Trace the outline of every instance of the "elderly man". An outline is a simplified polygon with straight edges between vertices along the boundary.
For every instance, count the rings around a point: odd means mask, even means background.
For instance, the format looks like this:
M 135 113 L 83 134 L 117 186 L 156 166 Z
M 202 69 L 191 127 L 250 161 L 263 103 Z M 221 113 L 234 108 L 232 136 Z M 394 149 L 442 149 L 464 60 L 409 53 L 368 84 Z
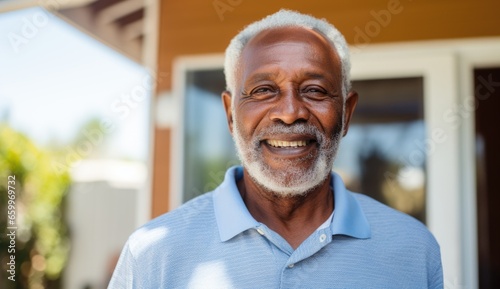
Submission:
M 426 227 L 414 219 L 366 197 L 347 191 L 339 176 L 331 172 L 341 137 L 347 133 L 349 123 L 359 95 L 350 90 L 350 64 L 347 45 L 342 35 L 326 21 L 290 11 L 283 10 L 247 27 L 232 40 L 226 51 L 225 71 L 227 88 L 222 97 L 229 127 L 243 166 L 228 169 L 222 184 L 215 190 L 192 200 L 181 207 L 146 224 L 132 235 L 124 248 L 109 288 L 402 288 L 443 288 L 439 246 Z

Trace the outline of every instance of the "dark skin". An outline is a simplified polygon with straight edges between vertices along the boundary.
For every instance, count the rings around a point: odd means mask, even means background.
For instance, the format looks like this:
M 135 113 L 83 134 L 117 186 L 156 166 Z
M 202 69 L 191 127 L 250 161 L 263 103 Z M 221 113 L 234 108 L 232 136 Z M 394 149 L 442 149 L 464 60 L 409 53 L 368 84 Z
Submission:
M 322 35 L 312 30 L 294 27 L 288 27 L 263 31 L 250 40 L 243 50 L 237 75 L 234 105 L 237 119 L 233 118 L 231 110 L 231 93 L 227 91 L 221 93 L 230 131 L 233 135 L 233 124 L 237 120 L 244 140 L 248 141 L 262 129 L 278 121 L 288 125 L 299 122 L 311 123 L 329 138 L 341 127 L 342 117 L 345 123 L 343 137 L 347 133 L 350 120 L 358 99 L 357 92 L 351 92 L 346 96 L 344 116 L 342 113 L 343 104 L 340 60 L 336 52 Z M 304 196 L 283 197 L 267 190 L 253 180 L 244 168 L 244 176 L 238 183 L 238 188 L 249 211 L 254 218 L 279 234 L 295 249 L 323 223 L 333 213 L 334 201 L 330 186 L 330 176 L 322 183 Z M 319 143 L 312 135 L 279 135 L 265 136 L 260 139 L 261 152 L 264 162 L 274 170 L 287 170 L 291 161 L 295 165 L 307 169 L 314 165 L 314 160 L 319 154 Z M 306 141 L 307 145 L 290 148 L 280 148 L 270 145 L 273 141 Z

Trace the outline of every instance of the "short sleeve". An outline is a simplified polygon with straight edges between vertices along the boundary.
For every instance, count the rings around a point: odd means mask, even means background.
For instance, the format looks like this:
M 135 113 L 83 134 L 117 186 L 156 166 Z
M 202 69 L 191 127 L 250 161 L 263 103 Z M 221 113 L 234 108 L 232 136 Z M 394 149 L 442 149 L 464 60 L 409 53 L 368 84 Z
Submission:
M 435 258 L 433 258 L 431 262 L 430 267 L 429 281 L 428 288 L 437 289 L 442 289 L 444 288 L 443 275 L 442 265 L 440 251 L 438 246 L 438 251 L 436 255 L 435 253 Z
M 135 284 L 136 276 L 136 270 L 135 259 L 130 249 L 129 243 L 127 242 L 122 251 L 115 269 L 107 289 L 128 289 L 139 288 L 138 284 Z

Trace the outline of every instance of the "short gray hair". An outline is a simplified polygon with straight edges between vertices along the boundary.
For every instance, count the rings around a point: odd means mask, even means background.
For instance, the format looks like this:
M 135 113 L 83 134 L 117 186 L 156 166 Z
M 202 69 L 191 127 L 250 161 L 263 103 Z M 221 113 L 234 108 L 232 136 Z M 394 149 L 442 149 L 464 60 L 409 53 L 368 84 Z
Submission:
M 350 66 L 351 68 L 348 46 L 342 34 L 331 24 L 324 19 L 320 19 L 293 11 L 283 9 L 277 12 L 249 25 L 233 38 L 226 50 L 225 55 L 224 71 L 226 82 L 226 88 L 234 97 L 236 86 L 236 78 L 237 66 L 243 50 L 248 41 L 261 32 L 265 30 L 283 27 L 300 27 L 313 30 L 322 34 L 333 46 L 339 56 L 341 62 L 342 84 L 342 94 L 344 99 L 351 88 L 350 77 Z

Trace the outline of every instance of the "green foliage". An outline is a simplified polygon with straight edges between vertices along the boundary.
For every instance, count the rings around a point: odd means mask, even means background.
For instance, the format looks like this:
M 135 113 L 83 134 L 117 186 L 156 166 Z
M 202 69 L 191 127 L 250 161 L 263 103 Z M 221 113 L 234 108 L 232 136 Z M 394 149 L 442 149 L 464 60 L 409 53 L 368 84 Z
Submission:
M 0 125 L 0 229 L 2 233 L 0 237 L 0 269 L 0 288 L 48 288 L 48 284 L 58 284 L 53 281 L 59 279 L 67 259 L 69 248 L 69 242 L 66 225 L 64 221 L 64 198 L 70 184 L 69 172 L 55 172 L 51 164 L 54 160 L 52 155 L 37 148 L 28 138 L 4 125 Z M 8 176 L 15 176 L 15 184 L 16 236 L 16 249 L 15 254 L 8 254 L 8 248 L 10 240 L 7 236 L 9 224 L 7 224 L 8 206 Z M 15 255 L 16 279 L 15 283 L 7 279 L 6 265 L 11 255 Z

